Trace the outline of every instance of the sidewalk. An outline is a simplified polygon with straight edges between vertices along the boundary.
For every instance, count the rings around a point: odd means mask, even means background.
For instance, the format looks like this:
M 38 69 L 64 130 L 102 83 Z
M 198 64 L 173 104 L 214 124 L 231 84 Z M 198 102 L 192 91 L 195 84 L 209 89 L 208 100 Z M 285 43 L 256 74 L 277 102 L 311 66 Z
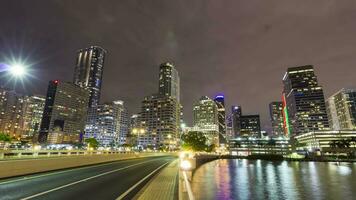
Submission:
M 168 200 L 173 200 L 178 199 L 178 182 L 177 178 L 178 174 L 178 159 L 177 159 L 171 163 L 166 167 L 147 184 L 135 197 L 134 199 L 143 200 L 161 199 Z

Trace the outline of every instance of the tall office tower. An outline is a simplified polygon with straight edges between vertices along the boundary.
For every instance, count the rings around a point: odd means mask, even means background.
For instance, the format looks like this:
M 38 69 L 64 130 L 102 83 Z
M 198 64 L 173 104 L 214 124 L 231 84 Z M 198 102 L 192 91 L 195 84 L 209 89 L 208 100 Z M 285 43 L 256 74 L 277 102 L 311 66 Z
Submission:
M 260 117 L 259 115 L 258 115 L 244 115 L 240 117 L 241 128 L 240 132 L 240 136 L 251 137 L 261 137 Z
M 78 52 L 73 82 L 77 85 L 81 87 L 88 88 L 90 93 L 89 102 L 89 107 L 91 107 L 99 104 L 100 100 L 101 89 L 103 77 L 103 72 L 104 62 L 107 51 L 100 47 L 96 46 L 92 46 L 85 49 L 80 49 Z
M 227 113 L 226 120 L 226 139 L 229 140 L 233 139 L 234 137 L 233 126 L 232 117 L 232 113 L 228 114 Z
M 21 126 L 23 103 L 23 96 L 19 94 L 18 95 L 15 91 L 4 89 L 6 88 L 0 88 L 0 132 L 2 132 L 16 138 L 20 139 L 22 132 Z
M 222 144 L 226 144 L 226 122 L 225 109 L 224 96 L 222 95 L 217 95 L 214 100 L 215 104 L 216 102 L 218 113 L 218 121 L 219 139 L 219 143 Z
M 282 114 L 283 107 L 283 103 L 281 102 L 271 102 L 269 105 L 270 117 L 272 128 L 272 132 L 273 136 L 280 136 L 284 135 L 283 122 L 283 112 Z
M 29 140 L 32 140 L 33 137 L 38 137 L 39 132 L 40 130 L 40 126 L 44 109 L 46 97 L 45 97 L 41 95 L 33 95 L 29 96 L 24 96 L 23 111 L 21 125 L 23 131 L 22 138 Z
M 283 94 L 283 102 L 284 126 L 286 135 L 293 137 L 299 134 L 321 130 L 328 130 L 329 126 L 325 103 L 323 90 L 321 86 L 319 85 L 312 65 L 305 65 L 307 66 L 293 67 L 288 69 L 283 78 L 284 89 Z
M 242 110 L 241 106 L 232 106 L 231 111 L 232 131 L 233 129 L 233 137 L 236 137 L 240 135 L 241 126 L 241 122 L 240 119 L 242 115 Z
M 38 139 L 40 143 L 74 143 L 81 142 L 84 131 L 87 113 L 89 95 L 89 91 L 72 83 L 66 82 L 60 82 L 57 80 L 49 82 L 43 115 L 40 128 L 40 133 Z
M 127 137 L 129 133 L 129 129 L 130 123 L 129 114 L 127 108 L 124 104 L 125 103 L 121 102 L 123 103 L 120 110 L 121 110 L 120 118 L 119 123 L 120 124 L 119 131 L 119 141 L 118 141 L 120 145 L 127 143 Z
M 125 107 L 123 101 L 117 100 L 119 101 L 114 101 L 110 103 L 102 104 L 97 105 L 89 108 L 86 126 L 85 131 L 85 138 L 95 138 L 103 146 L 108 146 L 120 144 L 124 143 L 126 138 L 127 132 L 128 121 L 127 117 L 127 111 Z
M 208 143 L 218 145 L 219 143 L 219 131 L 218 126 L 219 128 L 218 115 L 218 108 L 216 104 L 213 100 L 206 96 L 202 96 L 197 103 L 194 104 L 193 111 L 193 124 L 196 129 L 204 133 L 208 140 Z
M 327 109 L 330 127 L 334 130 L 355 130 L 356 128 L 356 89 L 342 89 L 327 99 Z
M 169 96 L 173 98 L 175 98 L 178 103 L 180 102 L 180 79 L 177 71 L 172 63 L 166 62 L 167 63 L 162 63 L 159 68 L 159 94 L 165 96 Z
M 174 148 L 177 144 L 177 140 L 179 132 L 180 116 L 180 106 L 176 99 L 169 96 L 161 95 L 152 95 L 144 98 L 141 109 L 140 117 L 139 122 L 140 120 L 140 129 L 146 131 L 137 133 L 139 144 L 146 147 L 151 145 L 154 149 L 163 146 Z

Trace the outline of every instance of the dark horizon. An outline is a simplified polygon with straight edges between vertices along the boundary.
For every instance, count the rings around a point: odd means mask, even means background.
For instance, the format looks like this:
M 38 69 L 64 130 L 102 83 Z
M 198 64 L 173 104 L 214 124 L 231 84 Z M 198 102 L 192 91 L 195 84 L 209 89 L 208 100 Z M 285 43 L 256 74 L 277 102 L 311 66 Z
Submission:
M 250 2 L 237 1 L 227 2 L 206 1 L 184 2 L 172 2 L 106 1 L 105 4 L 95 2 L 84 4 L 80 1 L 32 1 L 8 0 L 3 2 L 0 11 L 0 63 L 5 62 L 4 57 L 28 57 L 28 62 L 33 64 L 35 78 L 26 83 L 25 90 L 18 86 L 18 90 L 24 93 L 33 93 L 45 95 L 49 80 L 72 81 L 77 50 L 94 45 L 100 46 L 108 50 L 104 68 L 101 102 L 121 99 L 125 101 L 131 114 L 139 111 L 143 97 L 158 92 L 158 78 L 159 64 L 169 60 L 174 63 L 181 79 L 181 101 L 184 107 L 184 119 L 190 126 L 192 121 L 192 105 L 204 95 L 212 97 L 223 92 L 227 104 L 226 111 L 230 112 L 230 105 L 241 105 L 243 114 L 261 114 L 262 129 L 270 129 L 268 104 L 273 101 L 280 101 L 282 92 L 282 78 L 288 67 L 307 65 L 313 65 L 320 84 L 324 87 L 325 99 L 342 88 L 355 87 L 356 59 L 356 42 L 354 35 L 356 28 L 354 21 L 356 17 L 356 1 L 332 1 L 322 4 L 318 1 L 290 2 L 278 1 L 266 2 L 262 1 Z

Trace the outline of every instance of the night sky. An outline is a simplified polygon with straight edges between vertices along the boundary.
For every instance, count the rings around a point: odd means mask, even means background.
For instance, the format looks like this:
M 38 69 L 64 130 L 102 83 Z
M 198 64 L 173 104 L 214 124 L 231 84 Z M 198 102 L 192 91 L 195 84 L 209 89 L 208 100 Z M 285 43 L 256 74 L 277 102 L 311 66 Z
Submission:
M 108 50 L 104 70 L 104 76 L 102 92 L 102 102 L 121 99 L 127 103 L 130 113 L 138 112 L 143 97 L 158 91 L 158 67 L 161 62 L 174 61 L 181 78 L 182 103 L 184 107 L 184 120 L 190 124 L 192 119 L 192 104 L 203 95 L 213 96 L 218 93 L 224 93 L 228 106 L 235 104 L 241 105 L 244 114 L 261 114 L 263 129 L 269 129 L 268 103 L 280 99 L 282 88 L 282 78 L 287 67 L 310 64 L 314 65 L 320 82 L 327 97 L 341 88 L 356 86 L 356 1 L 352 0 L 275 1 L 205 0 L 143 0 L 139 1 L 129 0 L 75 0 L 50 1 L 46 0 L 1 0 L 0 9 L 0 63 L 11 56 L 18 58 L 27 59 L 27 63 L 32 63 L 33 73 L 36 77 L 25 82 L 24 89 L 21 85 L 16 89 L 24 93 L 45 94 L 49 80 L 57 79 L 65 81 L 72 81 L 75 62 L 76 50 L 93 45 L 101 46 Z

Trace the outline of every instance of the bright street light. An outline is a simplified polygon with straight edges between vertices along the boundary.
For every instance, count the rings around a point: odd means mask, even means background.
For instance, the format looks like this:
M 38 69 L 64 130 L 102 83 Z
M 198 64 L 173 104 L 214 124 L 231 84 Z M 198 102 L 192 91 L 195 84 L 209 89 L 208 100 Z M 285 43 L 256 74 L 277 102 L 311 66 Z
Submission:
M 26 67 L 24 65 L 20 64 L 13 64 L 15 65 L 10 65 L 8 70 L 13 76 L 17 77 L 21 77 L 25 75 L 26 73 Z

